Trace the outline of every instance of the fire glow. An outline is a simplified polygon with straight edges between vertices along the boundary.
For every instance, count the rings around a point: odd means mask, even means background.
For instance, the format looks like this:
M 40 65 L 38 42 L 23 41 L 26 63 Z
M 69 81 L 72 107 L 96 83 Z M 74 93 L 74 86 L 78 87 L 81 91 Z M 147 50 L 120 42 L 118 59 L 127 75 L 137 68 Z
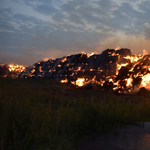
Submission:
M 7 65 L 2 64 L 1 66 L 0 64 L 0 76 L 5 77 L 18 77 L 19 74 L 25 70 L 25 67 L 22 65 L 15 65 L 11 64 Z
M 147 74 L 144 76 L 142 76 L 142 81 L 141 85 L 144 87 L 148 85 L 150 85 L 150 73 L 148 74 Z
M 85 78 L 79 78 L 75 81 L 71 83 L 77 86 L 82 87 L 85 83 Z
M 57 59 L 50 59 L 46 61 L 37 62 L 32 66 L 25 67 L 17 65 L 16 66 L 12 65 L 8 65 L 9 72 L 20 72 L 15 75 L 20 78 L 36 78 L 34 79 L 42 78 L 46 78 L 55 79 L 61 82 L 61 83 L 65 83 L 72 84 L 77 87 L 81 87 L 96 86 L 105 89 L 110 88 L 118 93 L 129 93 L 133 91 L 135 87 L 146 87 L 144 88 L 150 87 L 150 55 L 143 49 L 143 54 L 139 55 L 133 55 L 129 49 L 121 49 L 119 47 L 115 49 L 108 49 L 104 51 L 100 54 L 94 53 L 88 54 L 84 53 L 67 56 Z M 1 65 L 0 67 L 3 68 L 3 66 Z
M 12 72 L 12 71 L 17 72 L 21 72 L 25 70 L 25 67 L 22 65 L 16 65 L 10 64 L 9 67 L 9 71 Z

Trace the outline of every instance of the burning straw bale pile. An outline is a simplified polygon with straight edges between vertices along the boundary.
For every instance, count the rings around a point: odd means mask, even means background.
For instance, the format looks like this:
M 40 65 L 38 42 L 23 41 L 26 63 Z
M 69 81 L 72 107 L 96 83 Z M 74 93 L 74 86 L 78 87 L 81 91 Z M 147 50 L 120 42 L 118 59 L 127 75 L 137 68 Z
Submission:
M 104 80 L 109 76 L 111 76 L 115 75 L 117 67 L 117 63 L 119 59 L 118 55 L 119 56 L 121 56 L 120 60 L 121 59 L 126 56 L 131 55 L 131 51 L 128 49 L 123 49 L 116 51 L 113 49 L 107 49 L 101 54 L 94 54 L 91 56 L 88 55 L 83 53 L 79 54 L 72 55 L 57 59 L 53 60 L 51 60 L 51 59 L 46 62 L 41 61 L 41 62 L 36 63 L 32 66 L 29 66 L 26 71 L 21 73 L 20 77 L 29 78 L 44 78 L 42 77 L 51 78 L 55 78 L 63 82 L 74 83 L 75 85 L 75 81 L 80 78 L 84 78 L 86 83 L 94 78 L 95 78 L 95 81 Z
M 17 65 L 15 66 L 11 64 L 9 65 L 2 64 L 2 66 L 0 63 L 0 77 L 16 77 L 14 78 L 18 77 L 19 74 L 24 70 L 25 70 L 25 67 L 21 65 Z
M 100 87 L 103 89 L 107 89 L 109 88 L 118 93 L 129 93 L 135 91 L 137 88 L 146 87 L 150 84 L 150 55 L 132 55 L 131 50 L 124 48 L 119 50 L 111 49 L 107 49 L 100 54 L 94 54 L 89 55 L 85 53 L 83 53 L 67 56 L 53 60 L 52 58 L 47 61 L 41 61 L 36 63 L 32 66 L 29 66 L 25 69 L 20 71 L 18 75 L 19 78 L 34 78 L 36 79 L 41 78 L 45 78 L 56 79 L 62 83 L 67 83 L 72 84 L 79 87 L 93 87 L 95 86 Z

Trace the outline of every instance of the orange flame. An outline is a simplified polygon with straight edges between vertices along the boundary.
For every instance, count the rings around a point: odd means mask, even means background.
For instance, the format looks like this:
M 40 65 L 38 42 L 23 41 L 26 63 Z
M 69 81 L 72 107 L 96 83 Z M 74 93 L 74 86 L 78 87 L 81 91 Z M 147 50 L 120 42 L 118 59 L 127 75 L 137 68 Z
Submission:
M 10 72 L 14 71 L 17 72 L 21 72 L 25 70 L 25 67 L 22 65 L 16 65 L 10 64 L 8 69 L 9 69 Z
M 144 87 L 147 87 L 145 86 L 150 85 L 150 73 L 147 74 L 142 77 L 142 81 L 141 85 Z
M 65 80 L 61 80 L 61 83 L 68 83 L 68 80 L 66 78 Z
M 92 52 L 91 54 L 87 54 L 88 59 L 89 57 L 94 55 L 96 53 Z

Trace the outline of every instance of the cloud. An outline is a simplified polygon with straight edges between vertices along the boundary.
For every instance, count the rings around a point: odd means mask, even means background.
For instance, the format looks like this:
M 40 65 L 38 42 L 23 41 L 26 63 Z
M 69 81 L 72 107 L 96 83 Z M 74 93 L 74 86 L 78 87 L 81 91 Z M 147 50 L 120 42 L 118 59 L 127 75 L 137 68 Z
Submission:
M 147 40 L 150 40 L 150 27 L 148 27 L 144 29 L 144 35 Z
M 109 19 L 109 14 L 112 12 L 108 12 L 114 7 L 114 4 L 109 0 L 105 0 L 108 2 L 100 1 L 101 2 L 93 1 L 88 1 L 88 2 L 84 0 L 78 0 L 74 1 L 70 1 L 62 6 L 61 8 L 61 12 L 58 12 L 53 15 L 53 19 L 59 24 L 61 22 L 63 22 L 63 25 L 69 24 L 70 26 L 74 27 L 78 26 L 82 28 L 83 29 L 80 29 L 85 31 L 90 29 L 91 30 L 96 30 L 96 26 L 101 26 L 103 29 L 104 24 L 107 20 L 108 17 Z
M 149 46 L 148 42 L 150 38 L 150 20 L 149 16 L 150 12 L 150 2 L 147 0 L 132 0 L 134 1 L 126 0 L 56 0 L 47 0 L 43 1 L 39 0 L 11 0 L 13 1 L 5 0 L 0 0 L 0 7 L 0 51 L 11 57 L 8 53 L 20 55 L 21 58 L 28 56 L 28 60 L 33 57 L 33 60 L 43 59 L 47 54 L 51 57 L 55 57 L 59 55 L 67 54 L 76 53 L 83 51 L 87 52 L 96 51 L 100 52 L 109 47 L 113 47 L 114 48 L 118 46 L 123 47 L 131 47 L 133 50 L 145 48 L 145 49 Z M 13 58 L 17 58 L 12 55 Z
M 54 6 L 50 5 L 49 6 L 46 2 L 45 4 L 39 5 L 35 8 L 35 10 L 46 15 L 51 15 L 55 13 L 56 11 L 57 13 L 57 10 Z
M 139 5 L 139 7 L 142 11 L 146 13 L 150 12 L 150 1 L 146 0 L 147 1 L 142 1 Z

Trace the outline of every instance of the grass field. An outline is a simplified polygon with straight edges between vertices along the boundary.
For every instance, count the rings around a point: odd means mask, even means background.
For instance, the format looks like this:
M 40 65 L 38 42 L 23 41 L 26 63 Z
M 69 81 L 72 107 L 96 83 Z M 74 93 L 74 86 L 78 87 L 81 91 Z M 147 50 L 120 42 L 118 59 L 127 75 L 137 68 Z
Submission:
M 117 128 L 125 124 L 135 123 L 138 121 L 150 121 L 150 99 L 134 95 L 125 95 L 119 96 L 114 94 L 110 91 L 103 91 L 99 89 L 88 90 L 86 89 L 78 88 L 46 79 L 35 80 L 31 79 L 20 79 L 0 78 L 0 149 L 3 150 L 72 150 L 79 145 L 78 143 L 82 137 L 88 135 L 93 136 L 97 136 L 105 132 L 108 132 Z

